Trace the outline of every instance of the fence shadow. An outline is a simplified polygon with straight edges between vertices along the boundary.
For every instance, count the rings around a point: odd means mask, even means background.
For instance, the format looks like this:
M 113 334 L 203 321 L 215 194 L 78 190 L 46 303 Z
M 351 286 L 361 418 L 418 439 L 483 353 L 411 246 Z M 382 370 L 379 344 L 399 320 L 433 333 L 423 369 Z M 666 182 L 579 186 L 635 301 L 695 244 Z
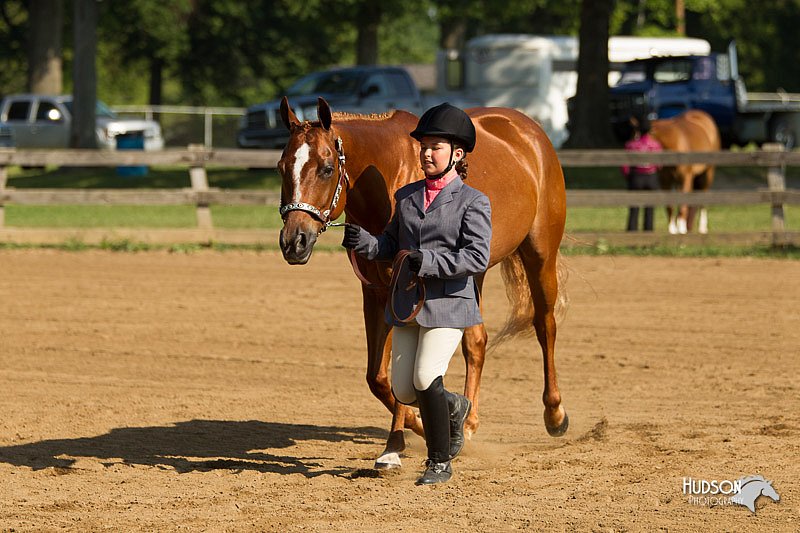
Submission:
M 219 469 L 250 470 L 267 473 L 291 474 L 300 473 L 310 478 L 322 475 L 343 475 L 353 470 L 347 467 L 319 470 L 321 457 L 300 457 L 289 454 L 277 455 L 265 450 L 290 448 L 301 441 L 316 440 L 331 442 L 361 442 L 371 444 L 386 439 L 387 431 L 373 427 L 345 427 L 306 425 L 251 421 L 191 420 L 167 426 L 116 428 L 105 434 L 92 437 L 47 440 L 12 446 L 0 447 L 0 462 L 18 466 L 26 466 L 37 470 L 47 468 L 70 469 L 80 457 L 101 459 L 100 463 L 107 467 L 120 463 L 172 468 L 181 473 Z

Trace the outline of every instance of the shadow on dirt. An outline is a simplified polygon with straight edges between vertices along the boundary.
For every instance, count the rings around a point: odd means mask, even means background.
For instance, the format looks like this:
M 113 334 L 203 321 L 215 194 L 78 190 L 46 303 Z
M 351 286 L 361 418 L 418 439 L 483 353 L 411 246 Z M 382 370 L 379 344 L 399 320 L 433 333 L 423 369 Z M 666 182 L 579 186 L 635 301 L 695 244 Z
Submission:
M 173 469 L 181 473 L 219 469 L 285 474 L 300 473 L 309 478 L 321 475 L 345 475 L 350 473 L 351 467 L 322 468 L 321 457 L 301 457 L 290 455 L 274 455 L 266 450 L 289 448 L 301 441 L 350 442 L 374 445 L 386 439 L 387 431 L 373 427 L 357 427 L 353 428 L 247 421 L 191 420 L 169 426 L 117 428 L 106 434 L 93 437 L 48 440 L 13 446 L 0 447 L 0 462 L 39 470 L 51 467 L 64 474 L 69 473 L 78 458 L 97 458 L 106 468 L 118 464 L 153 466 Z

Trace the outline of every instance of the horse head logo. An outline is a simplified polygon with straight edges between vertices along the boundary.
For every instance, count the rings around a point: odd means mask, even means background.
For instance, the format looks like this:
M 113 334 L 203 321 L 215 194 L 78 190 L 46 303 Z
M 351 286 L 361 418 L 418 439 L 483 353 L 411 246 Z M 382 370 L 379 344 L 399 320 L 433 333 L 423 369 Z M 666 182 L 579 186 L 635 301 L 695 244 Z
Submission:
M 731 502 L 745 506 L 752 512 L 756 513 L 755 502 L 761 495 L 766 496 L 777 502 L 780 500 L 780 496 L 772 486 L 772 482 L 764 479 L 763 476 L 750 476 L 743 478 L 738 481 L 741 487 L 741 489 L 737 495 L 731 497 Z

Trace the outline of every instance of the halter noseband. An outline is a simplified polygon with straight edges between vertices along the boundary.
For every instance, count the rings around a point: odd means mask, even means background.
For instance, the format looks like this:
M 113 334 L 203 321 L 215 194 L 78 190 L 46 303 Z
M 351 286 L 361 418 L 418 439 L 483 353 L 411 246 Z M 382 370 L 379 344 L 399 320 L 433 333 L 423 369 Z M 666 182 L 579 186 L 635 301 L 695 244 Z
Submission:
M 286 214 L 292 211 L 303 211 L 309 213 L 324 224 L 318 233 L 324 232 L 330 226 L 337 225 L 331 221 L 330 216 L 336 209 L 340 196 L 343 187 L 349 190 L 350 186 L 349 178 L 345 166 L 346 159 L 343 150 L 343 143 L 340 137 L 337 137 L 335 143 L 338 161 L 338 179 L 336 188 L 329 206 L 325 211 L 321 211 L 312 204 L 301 202 L 282 204 L 280 208 L 280 216 L 285 220 Z

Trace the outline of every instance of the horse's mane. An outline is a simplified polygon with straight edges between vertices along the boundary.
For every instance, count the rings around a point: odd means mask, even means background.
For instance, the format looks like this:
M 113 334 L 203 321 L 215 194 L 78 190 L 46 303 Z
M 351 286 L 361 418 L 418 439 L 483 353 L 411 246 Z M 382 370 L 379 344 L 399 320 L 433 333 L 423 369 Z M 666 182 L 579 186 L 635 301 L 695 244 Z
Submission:
M 753 475 L 755 476 L 750 476 L 740 479 L 742 487 L 747 484 L 754 481 L 757 481 L 769 483 L 763 476 L 759 475 Z
M 391 118 L 396 112 L 396 110 L 392 110 L 384 113 L 360 114 L 344 112 L 333 112 L 332 115 L 333 119 L 345 121 L 354 120 L 368 120 L 372 121 L 385 120 Z

